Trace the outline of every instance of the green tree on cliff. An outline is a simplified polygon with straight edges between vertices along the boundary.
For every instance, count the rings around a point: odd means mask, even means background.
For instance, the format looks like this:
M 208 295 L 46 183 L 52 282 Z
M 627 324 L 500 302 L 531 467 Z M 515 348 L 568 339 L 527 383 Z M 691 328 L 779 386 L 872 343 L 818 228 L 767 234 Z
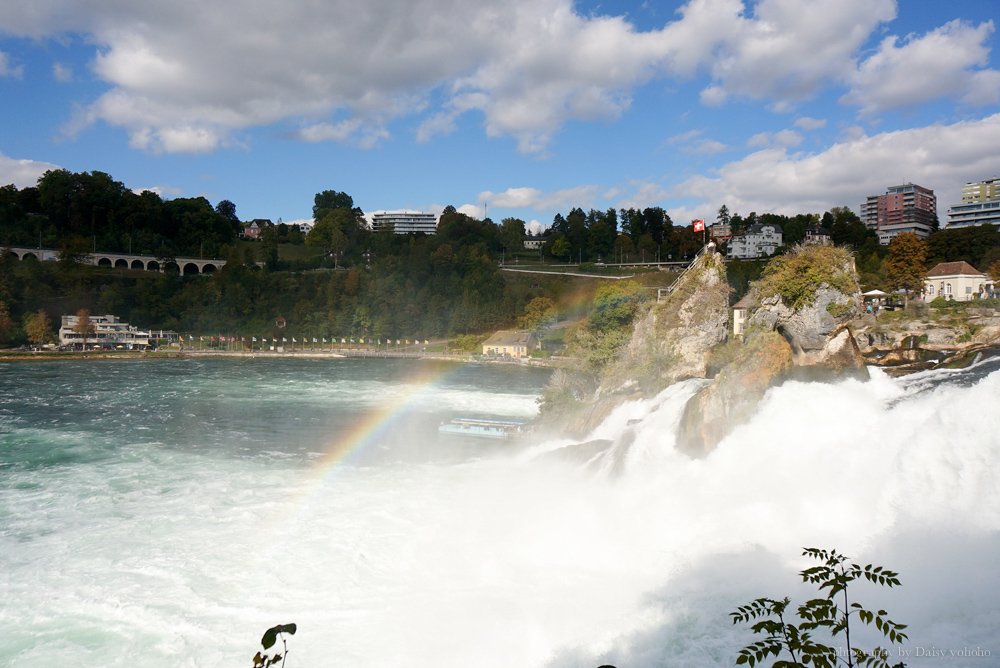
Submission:
M 908 294 L 919 290 L 923 283 L 926 272 L 927 244 L 913 233 L 905 232 L 895 236 L 889 245 L 889 253 L 885 265 L 890 289 L 903 289 Z

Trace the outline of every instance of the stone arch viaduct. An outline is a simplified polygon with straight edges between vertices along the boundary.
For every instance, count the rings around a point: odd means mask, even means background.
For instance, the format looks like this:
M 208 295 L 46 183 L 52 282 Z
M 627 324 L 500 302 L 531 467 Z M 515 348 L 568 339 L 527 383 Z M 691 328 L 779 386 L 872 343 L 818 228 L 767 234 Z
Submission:
M 151 271 L 166 273 L 178 273 L 182 275 L 211 274 L 227 264 L 225 260 L 181 257 L 167 259 L 151 256 L 128 254 L 95 252 L 79 258 L 81 263 L 102 267 Z M 0 252 L 10 252 L 22 260 L 32 257 L 40 261 L 55 261 L 59 259 L 59 251 L 49 249 L 11 247 L 0 247 Z

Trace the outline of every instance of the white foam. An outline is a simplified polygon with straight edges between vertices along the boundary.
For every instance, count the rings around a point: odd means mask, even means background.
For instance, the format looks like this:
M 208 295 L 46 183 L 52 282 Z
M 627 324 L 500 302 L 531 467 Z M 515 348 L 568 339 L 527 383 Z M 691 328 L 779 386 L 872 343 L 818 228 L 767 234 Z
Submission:
M 938 386 L 918 390 L 878 373 L 870 383 L 788 383 L 769 392 L 756 415 L 703 460 L 692 460 L 672 450 L 673 432 L 691 383 L 621 408 L 590 436 L 615 440 L 627 429 L 634 433 L 618 476 L 543 457 L 502 458 L 455 464 L 396 464 L 365 468 L 340 467 L 315 481 L 296 458 L 231 459 L 159 447 L 136 456 L 52 470 L 20 472 L 0 489 L 0 570 L 5 576 L 0 652 L 16 665 L 200 666 L 236 665 L 253 655 L 261 631 L 275 623 L 297 622 L 301 631 L 290 640 L 290 666 L 560 666 L 733 665 L 736 650 L 753 638 L 730 623 L 725 613 L 757 595 L 806 594 L 796 580 L 801 546 L 829 547 L 900 570 L 905 587 L 897 594 L 868 593 L 909 624 L 912 645 L 958 648 L 987 644 L 1000 657 L 995 558 L 1000 546 L 1000 410 L 1000 373 L 970 387 Z M 980 659 L 956 659 L 947 665 L 992 665 Z M 482 394 L 491 407 L 510 399 Z

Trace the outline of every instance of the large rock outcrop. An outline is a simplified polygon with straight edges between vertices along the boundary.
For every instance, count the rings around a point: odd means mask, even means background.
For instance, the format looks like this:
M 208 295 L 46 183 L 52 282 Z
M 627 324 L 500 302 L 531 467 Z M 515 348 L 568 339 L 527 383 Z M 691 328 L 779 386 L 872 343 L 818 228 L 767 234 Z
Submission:
M 702 456 L 708 453 L 736 426 L 748 420 L 766 391 L 780 380 L 793 365 L 793 351 L 788 342 L 776 332 L 765 332 L 756 336 L 746 345 L 739 349 L 733 361 L 722 369 L 712 383 L 703 388 L 688 401 L 683 414 L 677 441 L 679 448 L 693 456 Z
M 729 320 L 729 289 L 723 258 L 710 246 L 674 284 L 668 294 L 636 317 L 630 336 L 614 358 L 596 375 L 580 370 L 574 373 L 568 370 L 555 374 L 546 389 L 539 423 L 545 428 L 579 436 L 597 426 L 615 407 L 628 400 L 651 396 L 679 380 L 706 377 L 710 351 L 726 340 Z M 589 386 L 589 394 L 582 396 Z
M 787 255 L 773 260 L 762 279 L 750 289 L 760 305 L 748 318 L 744 344 L 730 342 L 729 361 L 709 384 L 694 395 L 685 408 L 678 438 L 679 447 L 694 456 L 701 456 L 712 450 L 733 428 L 749 419 L 767 389 L 790 378 L 809 380 L 831 380 L 845 377 L 868 378 L 868 371 L 854 336 L 846 324 L 858 311 L 860 292 L 851 255 L 847 251 L 829 247 L 800 247 Z
M 598 395 L 603 396 L 637 388 L 646 391 L 656 392 L 682 379 L 706 377 L 710 350 L 727 339 L 729 316 L 729 286 L 727 282 L 723 258 L 710 246 L 676 282 L 665 299 L 653 306 L 635 325 L 632 337 L 622 352 L 603 373 Z

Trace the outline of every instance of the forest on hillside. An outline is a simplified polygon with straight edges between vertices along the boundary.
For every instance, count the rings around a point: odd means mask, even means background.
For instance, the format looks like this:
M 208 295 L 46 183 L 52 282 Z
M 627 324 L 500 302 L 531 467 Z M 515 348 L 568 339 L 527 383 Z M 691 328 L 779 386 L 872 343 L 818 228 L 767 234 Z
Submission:
M 566 298 L 566 281 L 534 279 L 501 272 L 501 259 L 554 263 L 647 262 L 692 257 L 704 239 L 688 225 L 675 225 L 662 208 L 589 210 L 577 207 L 555 216 L 540 251 L 524 252 L 525 222 L 515 218 L 478 220 L 447 206 L 434 235 L 373 232 L 349 194 L 330 189 L 314 195 L 313 227 L 307 235 L 290 225 L 267 225 L 258 241 L 240 241 L 241 221 L 231 200 L 212 204 L 203 197 L 167 199 L 148 191 L 135 193 L 104 172 L 47 171 L 34 187 L 19 189 L 11 185 L 0 188 L 0 245 L 59 248 L 60 262 L 19 261 L 8 254 L 0 259 L 0 344 L 25 342 L 25 321 L 43 311 L 51 322 L 85 307 L 93 313 L 114 314 L 143 327 L 205 333 L 269 333 L 279 315 L 302 336 L 375 336 L 418 339 L 484 332 L 518 325 L 534 299 L 547 299 L 556 309 Z M 851 210 L 838 206 L 820 215 L 733 214 L 723 205 L 714 222 L 728 224 L 736 234 L 756 223 L 781 225 L 786 248 L 802 241 L 809 226 L 826 227 L 835 243 L 853 249 L 864 286 L 892 289 L 885 261 L 888 251 Z M 928 268 L 941 261 L 964 260 L 984 270 L 1000 260 L 1000 230 L 986 226 L 934 232 L 926 242 L 924 261 Z M 92 250 L 149 254 L 165 259 L 180 256 L 222 257 L 227 265 L 213 276 L 183 276 L 85 266 L 78 261 Z M 730 261 L 727 270 L 735 301 L 760 273 L 763 261 Z M 300 247 L 300 254 L 282 252 Z

